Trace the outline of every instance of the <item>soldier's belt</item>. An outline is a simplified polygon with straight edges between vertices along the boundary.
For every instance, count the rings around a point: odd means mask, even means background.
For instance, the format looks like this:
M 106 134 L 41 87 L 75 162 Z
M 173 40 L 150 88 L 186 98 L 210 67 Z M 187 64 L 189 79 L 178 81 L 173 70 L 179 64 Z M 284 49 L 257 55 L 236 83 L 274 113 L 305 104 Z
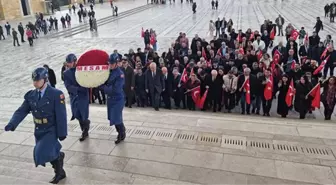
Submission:
M 48 122 L 47 118 L 38 119 L 34 118 L 34 123 L 37 124 L 47 124 Z

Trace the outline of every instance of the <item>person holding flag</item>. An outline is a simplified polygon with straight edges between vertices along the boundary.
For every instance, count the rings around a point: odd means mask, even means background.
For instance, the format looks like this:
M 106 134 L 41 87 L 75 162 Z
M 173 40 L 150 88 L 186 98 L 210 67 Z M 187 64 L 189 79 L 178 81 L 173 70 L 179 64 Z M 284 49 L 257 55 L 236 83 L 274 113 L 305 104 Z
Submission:
M 277 105 L 277 113 L 282 116 L 280 117 L 286 118 L 287 114 L 288 116 L 289 107 L 292 105 L 288 105 L 286 102 L 286 97 L 290 88 L 290 84 L 288 75 L 284 74 L 281 79 L 278 83 L 278 92 L 279 90 Z
M 327 80 L 322 83 L 323 92 L 321 95 L 321 100 L 324 106 L 324 112 L 325 120 L 331 120 L 331 116 L 334 110 L 334 109 L 336 102 L 336 77 L 332 76 Z
M 249 73 L 251 72 L 250 68 L 245 68 L 244 71 L 244 73 L 238 77 L 238 81 L 237 86 L 239 89 L 238 89 L 241 94 L 240 93 L 241 100 L 240 98 L 241 106 L 241 110 L 242 110 L 241 114 L 245 114 L 246 112 L 249 116 L 250 112 L 250 107 L 252 99 L 254 95 L 254 89 L 253 84 L 255 84 L 256 79 L 257 78 Z
M 221 106 L 222 94 L 222 89 L 223 81 L 221 76 L 219 76 L 217 71 L 212 69 L 211 74 L 212 75 L 208 75 L 206 79 L 206 86 L 208 86 L 209 91 L 208 93 L 209 95 L 207 99 L 207 103 L 212 105 L 213 109 L 213 112 L 220 111 L 221 111 L 222 104 Z
M 295 97 L 294 106 L 295 111 L 299 112 L 300 116 L 300 119 L 304 119 L 309 110 L 311 106 L 311 96 L 307 96 L 312 88 L 311 82 L 310 84 L 306 76 L 302 76 L 299 81 L 296 85 L 295 87 L 296 91 Z
M 274 86 L 274 82 L 272 74 L 270 69 L 268 68 L 269 69 L 265 69 L 263 79 L 264 77 L 264 79 L 262 83 L 264 87 L 264 95 L 262 99 L 262 103 L 264 116 L 270 116 L 270 111 L 272 104 L 273 96 Z
M 329 47 L 327 49 L 326 57 L 324 58 L 326 61 L 323 71 L 323 76 L 325 80 L 326 78 L 328 73 L 328 69 L 331 77 L 332 76 L 334 75 L 334 70 L 336 63 L 336 51 L 335 51 L 333 46 L 329 45 Z
M 196 103 L 193 98 L 193 96 L 197 96 L 198 95 L 193 95 L 192 93 L 195 88 L 200 86 L 200 82 L 197 78 L 195 73 L 191 73 L 190 76 L 190 80 L 189 78 L 187 82 L 186 83 L 186 87 L 187 91 L 186 89 L 187 99 L 187 105 L 189 110 L 193 110 L 194 112 L 195 108 L 195 103 Z M 198 92 L 199 94 L 201 93 L 199 92 Z

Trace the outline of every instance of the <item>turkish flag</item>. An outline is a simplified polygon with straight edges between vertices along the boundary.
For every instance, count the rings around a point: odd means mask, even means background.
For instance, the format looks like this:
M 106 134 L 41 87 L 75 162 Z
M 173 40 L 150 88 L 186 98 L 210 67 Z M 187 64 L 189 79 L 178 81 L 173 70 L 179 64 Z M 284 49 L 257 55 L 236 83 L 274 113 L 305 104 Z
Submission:
M 270 78 L 268 80 L 264 90 L 264 96 L 265 100 L 269 100 L 272 99 L 273 95 L 273 76 L 270 76 Z
M 202 47 L 202 56 L 207 62 L 207 57 L 204 47 Z
M 150 45 L 154 45 L 155 43 L 155 38 L 152 34 L 150 38 Z
M 324 60 L 323 61 L 318 67 L 318 68 L 315 69 L 313 73 L 313 75 L 317 75 L 319 73 L 323 70 L 325 65 L 327 62 L 329 58 L 329 56 Z
M 296 61 L 294 59 L 291 64 L 291 69 L 294 70 L 295 68 Z
M 292 29 L 291 36 L 294 40 L 297 40 L 298 36 L 299 36 L 299 32 L 295 29 L 293 31 Z
M 252 32 L 249 39 L 250 41 L 253 40 L 254 40 L 254 33 Z
M 248 79 L 246 80 L 245 81 L 242 86 L 243 89 L 244 87 L 245 92 L 245 96 L 246 102 L 247 104 L 251 104 L 251 100 L 250 89 L 250 80 Z
M 260 49 L 257 53 L 257 57 L 258 61 L 259 62 L 263 55 L 262 51 Z
M 187 82 L 188 78 L 186 69 L 185 67 L 181 76 L 181 80 L 179 80 L 185 83 Z
M 208 89 L 206 89 L 205 93 L 203 95 L 196 104 L 197 107 L 198 105 L 198 108 L 203 109 L 204 104 L 208 93 Z
M 309 42 L 309 38 L 308 33 L 306 33 L 304 41 L 306 42 L 304 43 Z
M 312 107 L 316 108 L 320 108 L 320 85 L 319 83 L 307 94 L 313 97 L 313 99 L 311 105 Z
M 237 40 L 239 43 L 242 42 L 242 36 L 243 35 L 239 34 L 238 33 Z
M 208 67 L 211 67 L 212 63 L 212 61 L 210 60 L 208 61 L 206 61 Z
M 199 86 L 195 88 L 194 87 L 191 91 L 191 94 L 192 98 L 196 105 L 199 101 L 200 97 L 200 86 Z
M 286 99 L 285 100 L 288 107 L 290 107 L 292 104 L 293 99 L 295 92 L 293 79 L 292 79 L 289 86 L 286 96 Z
M 245 54 L 244 49 L 243 48 L 239 48 L 239 53 L 243 55 Z
M 273 40 L 274 40 L 275 36 L 275 31 L 274 27 L 273 27 L 270 33 L 270 39 Z
M 145 33 L 143 28 L 142 27 L 141 33 L 141 37 L 144 37 Z
M 280 59 L 281 55 L 281 53 L 276 49 L 273 55 L 273 61 L 275 64 L 279 64 Z
M 323 52 L 320 57 L 321 60 L 323 60 L 326 56 L 328 50 L 330 46 L 328 45 Z
M 223 56 L 222 53 L 222 48 L 219 48 L 217 51 L 216 55 L 218 55 L 222 57 Z

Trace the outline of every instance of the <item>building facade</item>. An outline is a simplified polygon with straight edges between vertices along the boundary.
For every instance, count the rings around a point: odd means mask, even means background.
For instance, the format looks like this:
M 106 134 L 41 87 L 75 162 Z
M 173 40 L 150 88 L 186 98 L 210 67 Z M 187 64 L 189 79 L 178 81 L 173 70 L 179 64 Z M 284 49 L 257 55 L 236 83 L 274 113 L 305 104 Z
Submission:
M 36 12 L 40 12 L 45 13 L 46 7 L 48 1 L 40 0 L 0 0 L 0 20 L 8 20 L 21 18 L 27 16 L 31 16 L 35 14 Z

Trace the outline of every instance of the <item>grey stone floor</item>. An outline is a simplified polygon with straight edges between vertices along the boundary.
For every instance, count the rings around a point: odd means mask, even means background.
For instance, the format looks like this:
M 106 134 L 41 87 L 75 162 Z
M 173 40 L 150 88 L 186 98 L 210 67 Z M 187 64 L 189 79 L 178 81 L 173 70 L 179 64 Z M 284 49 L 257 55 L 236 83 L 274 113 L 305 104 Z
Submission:
M 303 121 L 294 118 L 282 119 L 275 116 L 270 118 L 220 113 L 162 110 L 158 113 L 149 108 L 140 109 L 136 108 L 124 110 L 124 117 L 128 136 L 125 143 L 115 146 L 113 141 L 116 135 L 114 128 L 108 126 L 106 119 L 106 107 L 93 104 L 90 108 L 90 118 L 93 122 L 90 138 L 82 144 L 76 141 L 80 134 L 77 121 L 68 122 L 69 136 L 62 144 L 66 155 L 65 168 L 69 177 L 60 184 L 335 184 L 336 161 L 334 152 L 336 152 L 336 129 L 335 122 L 324 122 L 318 110 L 314 112 L 315 119 L 307 119 Z M 66 54 L 72 52 L 78 55 L 89 49 L 96 48 L 111 52 L 115 49 L 125 52 L 130 48 L 143 47 L 140 31 L 141 27 L 157 29 L 160 50 L 165 50 L 180 31 L 185 32 L 191 37 L 196 33 L 206 37 L 209 19 L 225 16 L 233 19 L 236 28 L 248 28 L 259 29 L 259 24 L 266 18 L 274 19 L 280 13 L 297 28 L 303 26 L 311 33 L 317 15 L 322 17 L 322 10 L 326 1 L 299 0 L 277 1 L 228 0 L 220 2 L 220 11 L 211 11 L 209 1 L 196 1 L 199 7 L 197 15 L 192 15 L 190 5 L 184 4 L 149 6 L 143 9 L 130 10 L 136 6 L 125 4 L 124 13 L 120 13 L 120 19 L 105 17 L 106 22 L 100 27 L 97 35 L 85 31 L 85 26 L 36 40 L 34 48 L 24 44 L 20 47 L 13 47 L 10 39 L 0 42 L 0 90 L 0 128 L 4 127 L 14 110 L 21 104 L 24 93 L 32 87 L 30 77 L 33 69 L 45 63 L 49 64 L 56 72 L 58 82 L 57 87 L 64 91 L 64 86 L 60 80 L 60 70 Z M 52 176 L 52 168 L 35 168 L 32 159 L 34 142 L 32 118 L 28 116 L 13 134 L 0 131 L 0 184 L 45 184 Z M 335 25 L 325 22 L 325 29 L 321 34 L 322 38 L 327 34 L 335 35 Z M 147 2 L 137 2 L 139 7 Z M 70 116 L 70 106 L 68 105 L 68 113 Z M 148 14 L 152 18 L 144 18 Z M 109 7 L 100 7 L 107 10 Z

